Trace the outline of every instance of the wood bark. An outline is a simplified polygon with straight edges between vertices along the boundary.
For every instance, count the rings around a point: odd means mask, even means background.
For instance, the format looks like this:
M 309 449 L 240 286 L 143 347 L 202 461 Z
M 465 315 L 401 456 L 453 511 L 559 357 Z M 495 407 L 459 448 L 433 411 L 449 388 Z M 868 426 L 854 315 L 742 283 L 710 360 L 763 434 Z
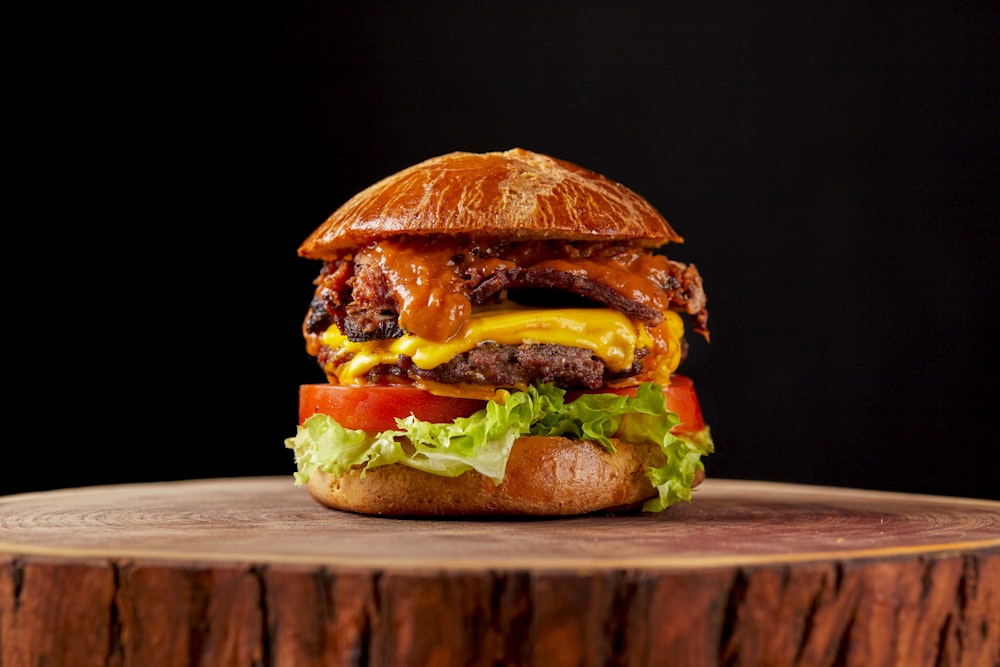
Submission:
M 283 479 L 264 478 L 71 490 L 0 498 L 0 665 L 147 666 L 466 665 L 667 665 L 1000 666 L 1000 503 L 710 480 L 692 503 L 657 516 L 608 516 L 546 521 L 406 521 L 354 516 L 318 507 Z M 727 531 L 740 538 L 715 548 Z

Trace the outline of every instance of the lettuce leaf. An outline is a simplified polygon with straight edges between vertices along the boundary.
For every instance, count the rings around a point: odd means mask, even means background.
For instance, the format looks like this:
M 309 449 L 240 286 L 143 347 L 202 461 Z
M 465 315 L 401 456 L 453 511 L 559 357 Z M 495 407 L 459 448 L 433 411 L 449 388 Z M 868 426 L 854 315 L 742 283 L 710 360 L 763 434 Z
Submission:
M 647 469 L 647 474 L 659 495 L 645 503 L 643 510 L 655 512 L 690 498 L 695 473 L 704 468 L 700 457 L 714 450 L 708 429 L 679 437 L 669 432 L 679 421 L 676 414 L 667 410 L 661 387 L 652 383 L 640 384 L 634 397 L 612 394 L 585 394 L 566 404 L 564 390 L 547 383 L 508 394 L 503 401 L 489 401 L 484 409 L 449 423 L 428 423 L 411 416 L 397 421 L 397 429 L 377 433 L 346 429 L 327 415 L 315 414 L 298 427 L 296 436 L 285 439 L 285 446 L 294 451 L 297 470 L 294 475 L 297 486 L 305 483 L 316 470 L 339 475 L 356 466 L 364 472 L 379 465 L 400 464 L 443 476 L 456 476 L 472 469 L 501 484 L 514 440 L 523 435 L 561 436 L 592 441 L 614 453 L 613 437 L 631 442 L 650 442 L 659 446 L 668 460 L 665 466 Z

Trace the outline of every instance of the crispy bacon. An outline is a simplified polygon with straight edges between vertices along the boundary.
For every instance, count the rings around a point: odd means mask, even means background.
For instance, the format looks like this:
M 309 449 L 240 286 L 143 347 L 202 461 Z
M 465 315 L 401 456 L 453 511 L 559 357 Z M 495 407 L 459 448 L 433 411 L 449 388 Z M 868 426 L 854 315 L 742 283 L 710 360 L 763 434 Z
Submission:
M 524 268 L 515 266 L 500 269 L 471 289 L 469 296 L 471 302 L 475 305 L 484 303 L 502 291 L 516 289 L 544 289 L 570 293 L 621 312 L 630 318 L 654 326 L 660 323 L 663 317 L 661 312 L 651 306 L 629 298 L 593 277 L 547 267 L 530 267 Z

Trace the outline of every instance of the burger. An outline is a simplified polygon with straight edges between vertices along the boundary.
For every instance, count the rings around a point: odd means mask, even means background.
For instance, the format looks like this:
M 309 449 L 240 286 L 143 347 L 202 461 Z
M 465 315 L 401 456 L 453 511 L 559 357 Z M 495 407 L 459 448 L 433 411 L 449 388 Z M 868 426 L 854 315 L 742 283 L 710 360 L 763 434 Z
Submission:
M 684 241 L 645 198 L 607 177 L 564 160 L 517 148 L 502 152 L 455 152 L 428 159 L 387 177 L 350 198 L 303 241 L 297 255 L 322 263 L 302 326 L 306 350 L 322 370 L 324 381 L 300 386 L 297 434 L 284 441 L 295 457 L 294 481 L 325 507 L 365 514 L 395 516 L 556 516 L 661 510 L 686 500 L 704 477 L 703 457 L 714 450 L 691 379 L 676 372 L 688 354 L 688 331 L 709 339 L 706 297 L 697 267 L 669 259 L 662 247 Z

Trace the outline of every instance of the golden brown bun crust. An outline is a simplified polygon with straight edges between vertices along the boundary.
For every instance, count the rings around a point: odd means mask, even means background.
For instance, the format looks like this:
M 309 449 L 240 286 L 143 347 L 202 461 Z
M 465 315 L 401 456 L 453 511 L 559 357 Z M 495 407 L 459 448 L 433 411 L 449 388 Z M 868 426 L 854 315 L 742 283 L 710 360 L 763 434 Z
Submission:
M 503 152 L 476 153 L 456 152 L 432 158 L 383 179 L 349 199 L 304 241 L 297 254 L 310 259 L 334 259 L 345 251 L 376 240 L 399 235 L 466 234 L 474 238 L 498 237 L 510 241 L 553 239 L 584 241 L 630 240 L 652 247 L 683 240 L 653 206 L 632 190 L 597 173 L 559 159 L 517 148 Z
M 355 469 L 340 477 L 327 473 L 315 472 L 306 486 L 314 499 L 327 507 L 360 513 L 393 516 L 449 516 L 488 515 L 563 516 L 633 508 L 657 494 L 644 473 L 648 465 L 663 466 L 664 460 L 661 450 L 653 445 L 636 445 L 615 441 L 617 453 L 611 454 L 592 442 L 555 437 L 525 436 L 514 443 L 503 481 L 499 486 L 473 470 L 451 479 L 396 464 L 369 469 L 364 477 Z M 700 483 L 703 476 L 700 472 L 694 483 Z

